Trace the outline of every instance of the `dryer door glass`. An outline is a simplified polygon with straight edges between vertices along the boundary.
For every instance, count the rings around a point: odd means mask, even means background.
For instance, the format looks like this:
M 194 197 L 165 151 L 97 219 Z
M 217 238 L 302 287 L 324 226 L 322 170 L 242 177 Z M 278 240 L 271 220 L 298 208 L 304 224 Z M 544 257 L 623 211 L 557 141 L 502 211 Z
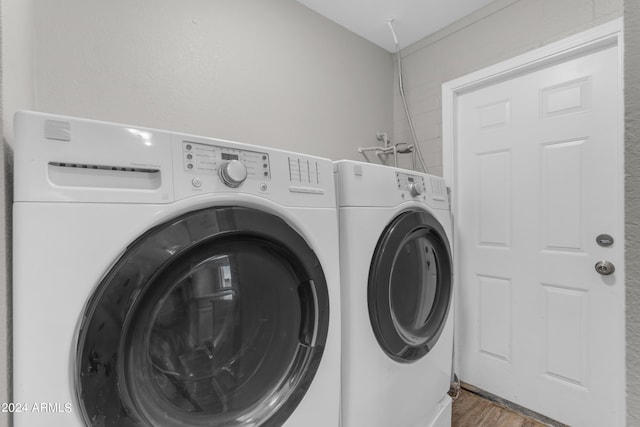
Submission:
M 449 246 L 444 230 L 439 222 L 430 214 L 424 211 L 409 211 L 401 214 L 388 225 L 380 238 L 372 261 L 369 278 L 368 296 L 370 320 L 377 339 L 384 352 L 396 361 L 407 362 L 418 360 L 430 351 L 438 340 L 446 321 L 451 302 L 452 289 L 451 258 Z
M 407 238 L 402 246 L 397 250 L 391 272 L 389 291 L 389 302 L 392 319 L 397 333 L 409 344 L 415 346 L 423 345 L 429 340 L 430 336 L 428 332 L 429 320 L 435 301 L 438 282 L 438 259 L 430 234 L 419 231 Z
M 262 212 L 241 208 L 218 208 L 193 213 L 151 231 L 136 242 L 120 260 L 98 288 L 90 304 L 80 335 L 78 358 L 78 394 L 86 420 L 95 425 L 97 420 L 107 425 L 198 426 L 280 426 L 295 409 L 315 375 L 326 340 L 328 321 L 328 297 L 325 279 L 314 253 L 297 233 L 280 219 Z

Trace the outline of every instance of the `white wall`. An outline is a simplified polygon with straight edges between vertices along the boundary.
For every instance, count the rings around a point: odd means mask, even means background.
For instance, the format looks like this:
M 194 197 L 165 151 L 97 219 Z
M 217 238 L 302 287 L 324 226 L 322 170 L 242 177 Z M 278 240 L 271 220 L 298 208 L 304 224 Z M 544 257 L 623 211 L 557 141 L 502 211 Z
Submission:
M 1 60 L 0 67 L 0 135 L 4 135 L 7 118 L 5 100 L 10 100 L 9 104 L 30 106 L 33 90 L 33 83 L 30 65 L 30 49 L 23 49 L 30 41 L 31 26 L 26 23 L 33 14 L 33 4 L 31 0 L 1 0 L 0 5 Z M 3 226 L 0 235 L 0 402 L 11 402 L 11 396 L 11 361 L 10 357 L 11 327 L 11 309 L 10 269 L 11 257 L 10 247 L 11 237 L 11 157 L 10 147 L 3 142 L 0 148 L 0 222 Z M 0 412 L 0 427 L 11 426 L 10 414 Z M 16 19 L 6 19 L 12 16 Z
M 441 85 L 445 82 L 557 40 L 618 17 L 622 15 L 623 0 L 497 0 L 487 6 L 428 37 L 402 50 L 405 90 L 420 144 L 430 171 L 442 175 L 442 130 Z M 409 141 L 410 137 L 404 111 L 396 88 L 394 139 L 398 142 Z
M 3 134 L 8 142 L 13 140 L 13 112 L 19 109 L 33 109 L 35 105 L 34 54 L 33 44 L 34 38 L 35 0 L 0 0 L 2 28 L 2 64 L 6 64 L 2 68 L 2 98 L 3 120 Z
M 626 241 L 625 254 L 626 285 L 627 355 L 627 426 L 640 426 L 640 141 L 640 2 L 636 0 L 625 0 L 625 110 L 626 115 L 625 162 L 626 187 L 625 226 Z
M 358 158 L 357 146 L 374 144 L 376 131 L 392 130 L 392 59 L 390 54 L 292 0 L 157 0 L 153 2 L 122 0 L 36 0 L 35 43 L 35 106 L 38 110 L 175 130 L 305 152 L 332 158 Z

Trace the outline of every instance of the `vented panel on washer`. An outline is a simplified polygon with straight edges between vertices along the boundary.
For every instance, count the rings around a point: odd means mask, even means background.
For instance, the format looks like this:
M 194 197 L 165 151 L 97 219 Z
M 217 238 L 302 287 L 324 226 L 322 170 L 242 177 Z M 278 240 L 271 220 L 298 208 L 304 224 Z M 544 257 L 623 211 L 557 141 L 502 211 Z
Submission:
M 265 153 L 243 150 L 233 149 L 226 147 L 183 141 L 183 163 L 185 172 L 213 175 L 217 173 L 219 165 L 226 161 L 235 160 L 241 161 L 247 169 L 248 178 L 253 179 L 270 180 L 271 174 L 270 168 L 269 155 Z
M 446 200 L 446 186 L 444 181 L 440 179 L 430 178 L 432 197 L 435 200 L 439 200 L 443 201 Z
M 318 165 L 316 161 L 294 157 L 289 157 L 288 160 L 290 182 L 298 184 L 320 184 Z

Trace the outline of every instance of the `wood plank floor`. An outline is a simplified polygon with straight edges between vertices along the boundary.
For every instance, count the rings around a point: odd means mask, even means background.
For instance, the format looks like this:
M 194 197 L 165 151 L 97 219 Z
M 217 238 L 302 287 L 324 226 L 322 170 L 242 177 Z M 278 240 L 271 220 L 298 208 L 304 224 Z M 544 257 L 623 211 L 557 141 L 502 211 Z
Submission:
M 546 427 L 546 425 L 526 417 L 494 403 L 466 390 L 462 389 L 458 398 L 453 404 L 452 427 Z

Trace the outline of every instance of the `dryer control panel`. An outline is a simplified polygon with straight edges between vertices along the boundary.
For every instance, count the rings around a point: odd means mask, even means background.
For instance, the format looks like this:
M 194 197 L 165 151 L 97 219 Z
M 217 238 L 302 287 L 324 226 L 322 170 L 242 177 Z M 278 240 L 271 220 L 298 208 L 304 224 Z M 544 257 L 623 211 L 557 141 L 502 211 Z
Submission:
M 447 199 L 446 186 L 444 180 L 440 178 L 426 175 L 414 175 L 400 172 L 396 172 L 397 188 L 401 191 L 410 193 L 408 194 L 415 198 L 422 196 L 426 200 L 426 196 L 435 201 L 446 201 Z
M 397 186 L 399 190 L 404 191 L 409 191 L 411 195 L 415 197 L 421 195 L 425 190 L 425 180 L 423 176 L 414 175 L 403 173 L 396 172 Z

